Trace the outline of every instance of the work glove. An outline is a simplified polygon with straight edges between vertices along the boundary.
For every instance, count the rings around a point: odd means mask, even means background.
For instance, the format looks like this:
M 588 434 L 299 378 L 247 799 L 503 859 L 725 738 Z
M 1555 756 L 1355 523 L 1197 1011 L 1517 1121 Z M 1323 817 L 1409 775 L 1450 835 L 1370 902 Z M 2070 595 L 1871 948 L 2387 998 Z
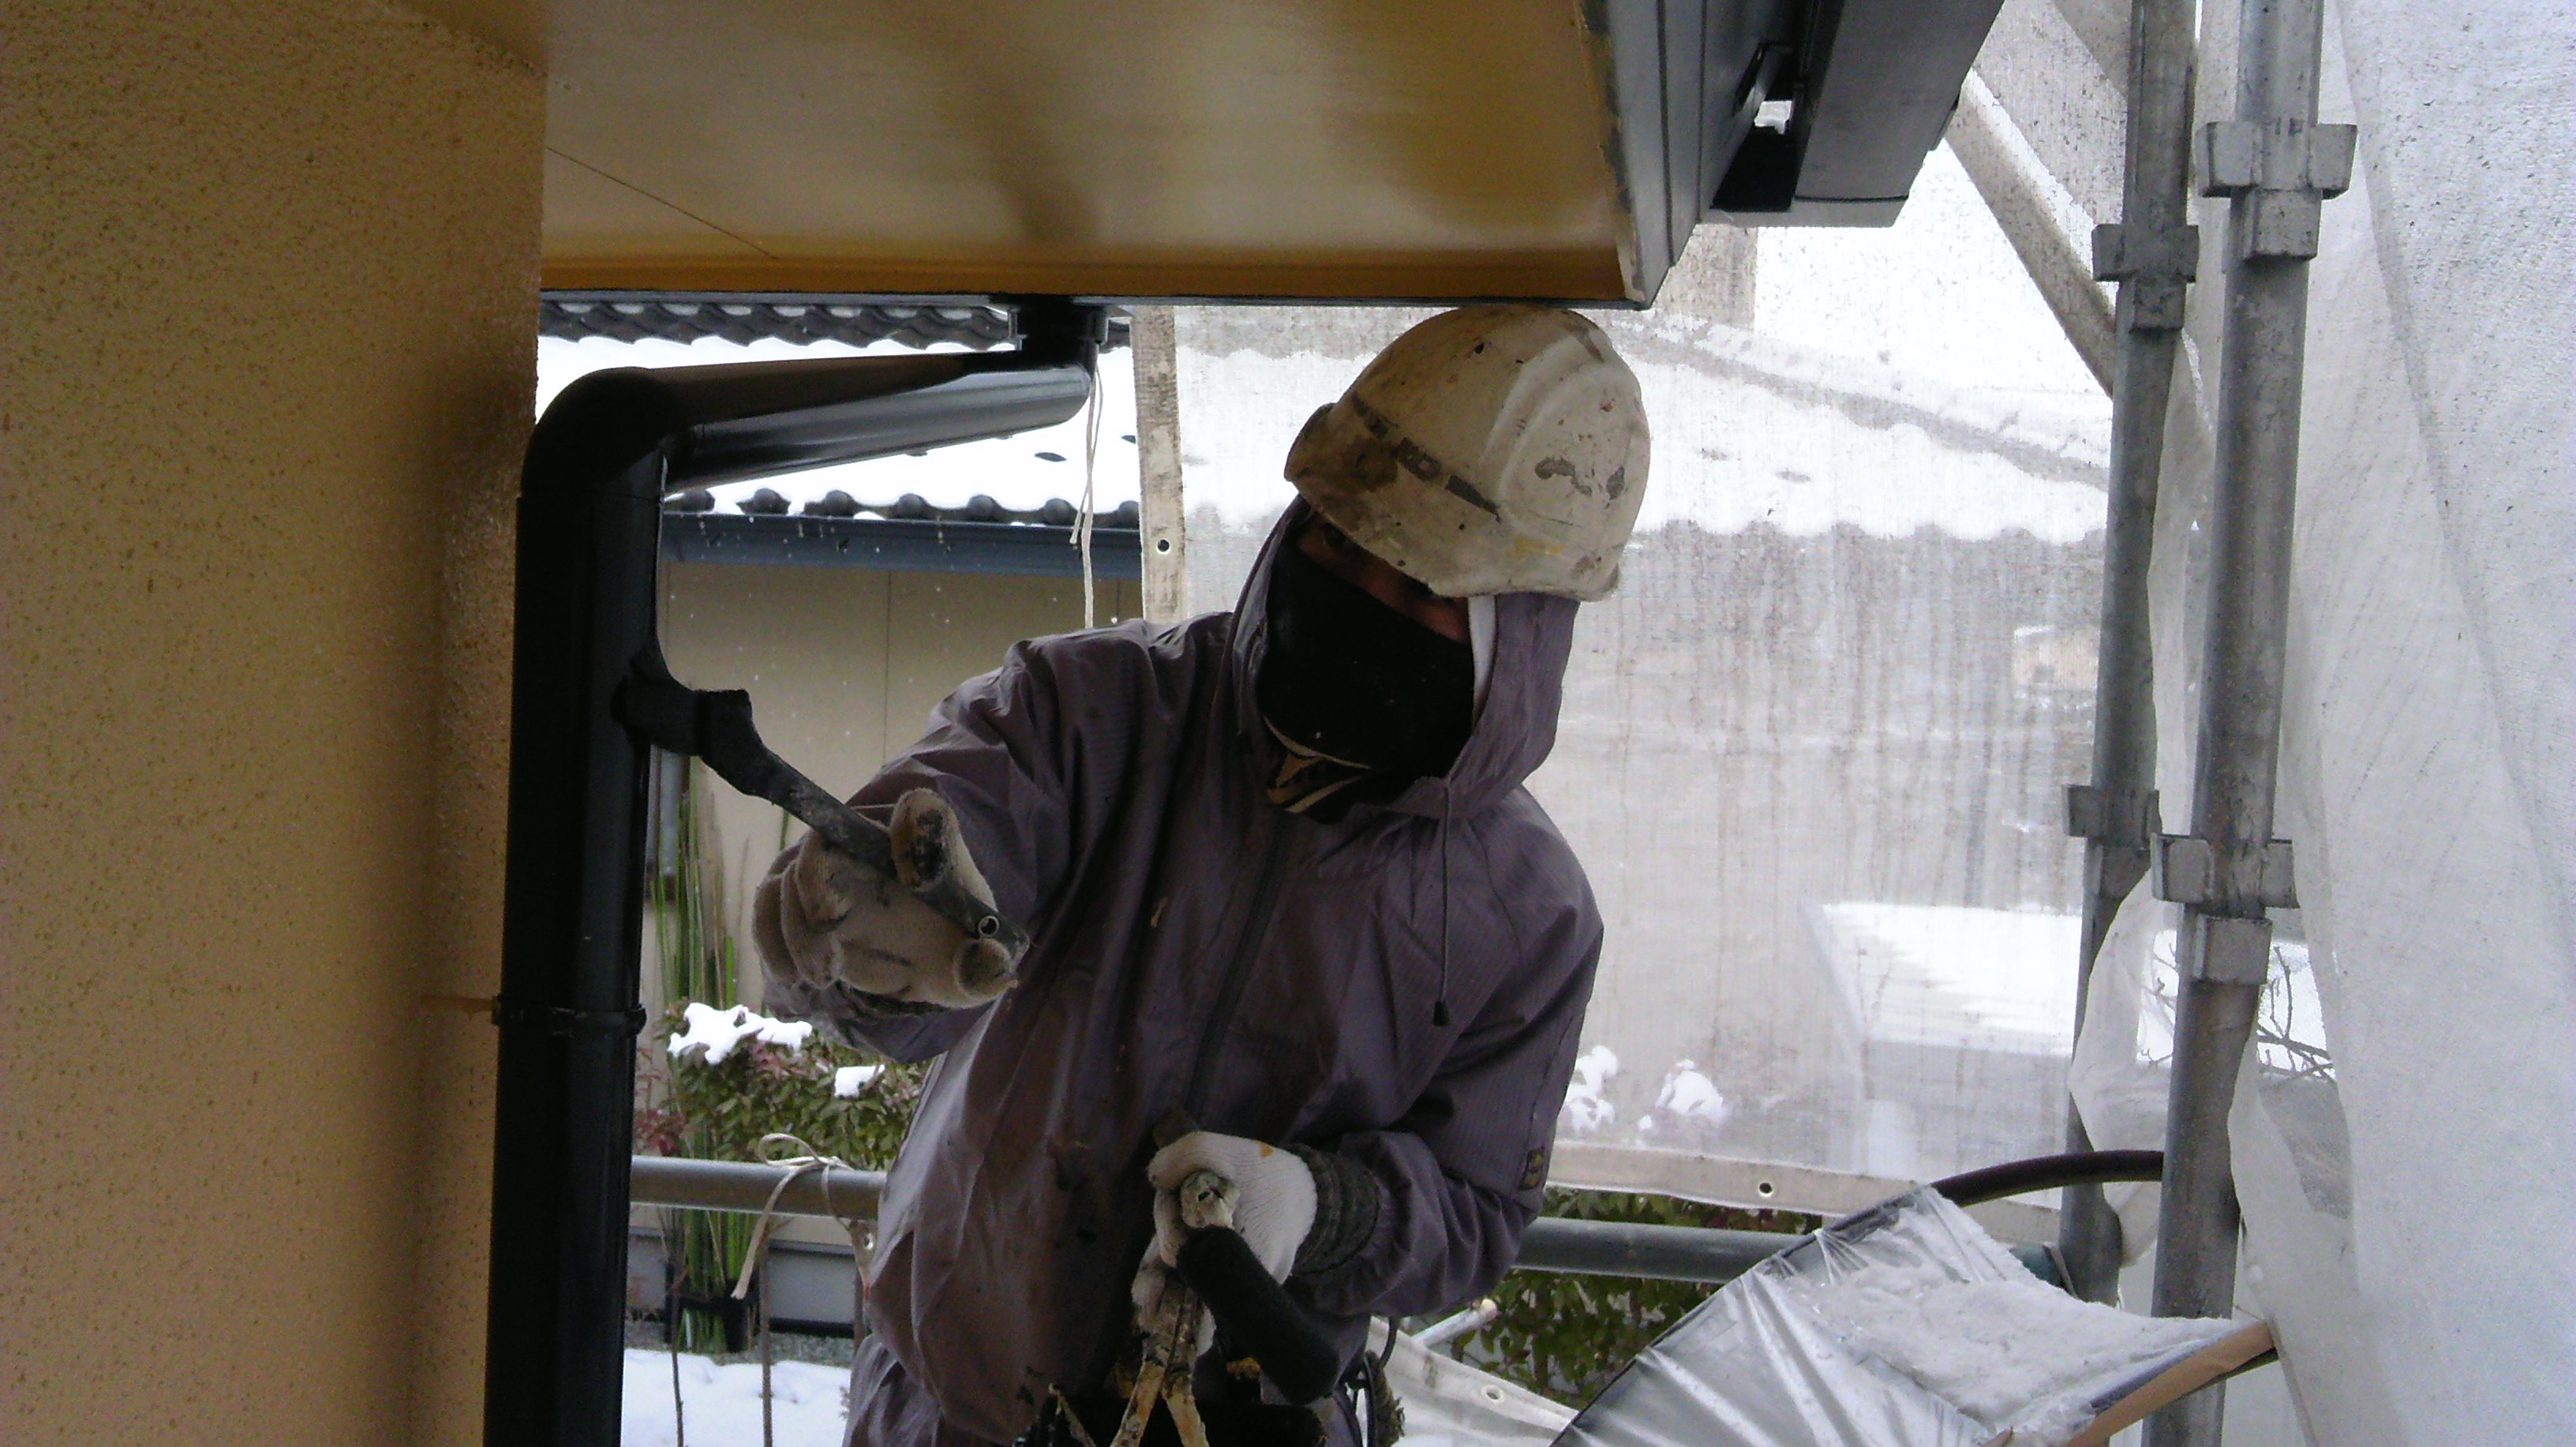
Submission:
M 1154 1210 L 1157 1234 L 1154 1249 L 1164 1267 L 1173 1267 L 1190 1229 L 1178 1191 L 1195 1172 L 1206 1170 L 1232 1186 L 1231 1224 L 1274 1278 L 1286 1280 L 1316 1219 L 1318 1200 L 1316 1175 L 1299 1153 L 1248 1139 L 1195 1130 L 1159 1150 L 1148 1165 L 1148 1177 L 1156 1188 Z
M 1170 1222 L 1184 1237 L 1188 1231 L 1210 1227 L 1235 1227 L 1240 1194 L 1234 1183 L 1210 1172 L 1192 1170 L 1177 1188 L 1158 1190 L 1156 1201 L 1157 1239 L 1149 1244 L 1130 1289 L 1137 1328 L 1149 1341 L 1167 1326 L 1162 1312 L 1168 1293 L 1186 1289 L 1173 1259 L 1168 1259 L 1162 1243 L 1167 1206 Z M 1182 1362 L 1194 1362 L 1213 1346 L 1215 1327 L 1213 1314 L 1201 1309 L 1196 1315 L 1194 1336 L 1178 1355 Z
M 1229 1226 L 1243 1236 L 1253 1255 L 1274 1278 L 1284 1280 L 1293 1272 L 1334 1271 L 1363 1252 L 1373 1240 L 1385 1199 L 1385 1189 L 1366 1168 L 1348 1159 L 1301 1146 L 1274 1146 L 1240 1137 L 1193 1130 L 1156 1152 L 1146 1171 L 1154 1187 L 1155 1239 L 1149 1244 L 1131 1290 L 1139 1327 L 1151 1331 L 1165 1291 L 1178 1281 L 1177 1254 L 1191 1231 L 1209 1225 Z M 1204 1318 L 1193 1355 L 1205 1353 L 1212 1340 L 1213 1324 Z
M 989 910 L 992 892 L 965 846 L 953 812 L 934 790 L 912 789 L 897 802 L 889 827 L 895 878 L 832 847 L 812 833 L 780 855 L 754 897 L 754 939 L 773 982 L 806 999 L 832 995 L 861 1015 L 901 1015 L 981 1005 L 1001 995 L 1015 981 L 1013 956 L 994 940 L 974 937 L 922 900 L 917 891 L 950 875 Z

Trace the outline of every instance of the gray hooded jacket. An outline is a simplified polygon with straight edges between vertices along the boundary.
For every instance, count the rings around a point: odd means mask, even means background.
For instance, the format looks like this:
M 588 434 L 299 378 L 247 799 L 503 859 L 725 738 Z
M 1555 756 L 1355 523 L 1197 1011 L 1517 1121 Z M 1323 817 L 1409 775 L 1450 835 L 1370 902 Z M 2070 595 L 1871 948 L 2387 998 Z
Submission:
M 1050 1386 L 1096 1386 L 1127 1337 L 1129 1284 L 1151 1236 L 1151 1130 L 1177 1108 L 1211 1131 L 1315 1148 L 1361 1166 L 1385 1188 L 1372 1237 L 1340 1267 L 1291 1280 L 1291 1290 L 1354 1351 L 1369 1315 L 1419 1313 L 1475 1297 L 1506 1271 L 1540 1202 L 1549 1149 L 1603 935 L 1580 865 L 1522 782 L 1551 750 L 1577 604 L 1536 593 L 1499 596 L 1488 701 L 1452 772 L 1324 825 L 1265 802 L 1275 746 L 1252 710 L 1271 558 L 1303 504 L 1273 534 L 1236 610 L 1161 628 L 1140 623 L 1028 642 L 940 705 L 930 731 L 860 792 L 862 805 L 933 786 L 952 808 L 1004 914 L 1031 927 L 1019 984 L 991 1006 L 912 1019 L 832 1019 L 828 1003 L 773 981 L 771 1007 L 812 1017 L 901 1060 L 940 1055 L 886 1191 L 865 1308 L 874 1333 L 854 1369 L 853 1440 L 891 1447 L 1010 1439 L 1027 1426 Z

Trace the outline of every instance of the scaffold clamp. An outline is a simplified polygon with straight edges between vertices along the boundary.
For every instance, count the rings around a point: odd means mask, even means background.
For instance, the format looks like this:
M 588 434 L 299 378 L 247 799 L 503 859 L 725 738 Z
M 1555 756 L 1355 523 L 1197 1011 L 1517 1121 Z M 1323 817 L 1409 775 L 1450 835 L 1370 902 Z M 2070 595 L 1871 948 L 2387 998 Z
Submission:
M 2090 784 L 2066 785 L 2067 833 L 2074 838 L 2142 850 L 2148 848 L 2162 831 L 2158 792 L 2152 789 L 2116 789 Z
M 2190 907 L 2214 910 L 2297 908 L 2291 842 L 2277 839 L 2255 848 L 2222 844 L 2191 835 L 2163 835 L 2157 843 L 2154 860 L 2154 886 L 2157 897 Z
M 2188 285 L 2196 279 L 2200 240 L 2197 227 L 2187 224 L 2160 228 L 2132 227 L 2125 223 L 2107 223 L 2095 226 L 2092 235 L 2092 274 L 2095 281 L 2120 282 L 2117 324 L 2125 330 L 2173 330 L 2183 326 Z
M 2234 120 L 2208 123 L 2196 138 L 2196 167 L 2202 177 L 2202 195 L 2233 198 L 2237 209 L 2231 227 L 2237 258 L 2312 258 L 2317 254 L 2322 201 L 2344 193 L 2350 184 L 2357 132 L 2348 124 L 2320 124 L 2294 119 Z

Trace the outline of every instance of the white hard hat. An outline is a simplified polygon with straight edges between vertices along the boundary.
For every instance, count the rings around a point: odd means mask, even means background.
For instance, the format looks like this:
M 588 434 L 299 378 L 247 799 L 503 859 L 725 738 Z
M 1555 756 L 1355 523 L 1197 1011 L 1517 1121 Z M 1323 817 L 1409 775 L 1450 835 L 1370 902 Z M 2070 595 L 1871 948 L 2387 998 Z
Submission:
M 1367 366 L 1339 401 L 1315 412 L 1289 451 L 1285 474 L 1312 506 L 1360 546 L 1445 597 L 1531 591 L 1595 601 L 1617 586 L 1620 556 L 1641 506 L 1650 456 L 1639 384 L 1597 325 L 1562 307 L 1516 304 L 1465 307 L 1440 314 L 1409 329 Z

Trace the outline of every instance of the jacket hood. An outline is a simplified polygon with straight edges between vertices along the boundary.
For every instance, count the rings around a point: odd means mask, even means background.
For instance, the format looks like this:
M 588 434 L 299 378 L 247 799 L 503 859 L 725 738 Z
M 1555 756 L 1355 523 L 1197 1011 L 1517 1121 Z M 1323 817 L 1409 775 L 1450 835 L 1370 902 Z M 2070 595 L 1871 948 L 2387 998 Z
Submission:
M 1495 596 L 1492 670 L 1486 700 L 1468 740 L 1447 777 L 1419 779 L 1383 807 L 1428 818 L 1474 815 L 1501 802 L 1547 759 L 1553 747 L 1578 603 L 1568 598 L 1536 593 L 1508 593 Z M 1237 603 L 1231 641 L 1232 689 L 1245 742 L 1265 772 L 1276 760 L 1277 744 L 1260 725 L 1254 685 L 1267 642 L 1267 603 L 1272 563 L 1278 550 L 1312 508 L 1300 497 L 1284 512 L 1264 544 Z

